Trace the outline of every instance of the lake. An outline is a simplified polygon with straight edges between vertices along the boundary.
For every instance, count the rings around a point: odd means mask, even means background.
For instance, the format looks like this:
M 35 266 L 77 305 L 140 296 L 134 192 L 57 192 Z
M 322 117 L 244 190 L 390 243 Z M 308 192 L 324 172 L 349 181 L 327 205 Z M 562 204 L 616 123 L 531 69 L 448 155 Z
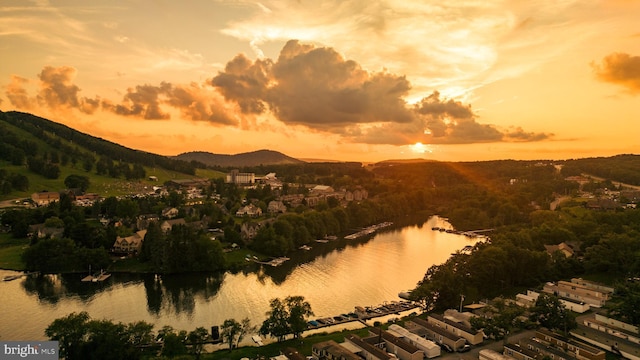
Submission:
M 396 229 L 384 230 L 368 239 L 338 240 L 327 243 L 313 243 L 310 251 L 300 250 L 280 267 L 263 266 L 255 264 L 245 271 L 236 273 L 163 276 L 132 274 L 114 274 L 102 283 L 88 283 L 79 281 L 85 274 L 30 276 L 11 281 L 0 282 L 0 339 L 4 341 L 15 340 L 45 340 L 44 329 L 54 320 L 74 312 L 87 311 L 93 319 L 105 319 L 126 323 L 143 320 L 154 324 L 156 332 L 166 324 L 178 330 L 190 331 L 199 326 L 209 329 L 214 325 L 221 325 L 225 319 L 233 318 L 239 321 L 247 316 L 258 328 L 265 319 L 271 298 L 283 298 L 290 295 L 301 295 L 310 303 L 316 318 L 329 317 L 353 311 L 356 306 L 375 306 L 389 301 L 400 300 L 397 293 L 414 288 L 431 265 L 444 263 L 452 253 L 478 241 L 461 235 L 431 230 L 434 227 L 452 228 L 444 219 L 433 217 L 419 226 L 408 226 Z M 0 278 L 16 272 L 0 270 Z

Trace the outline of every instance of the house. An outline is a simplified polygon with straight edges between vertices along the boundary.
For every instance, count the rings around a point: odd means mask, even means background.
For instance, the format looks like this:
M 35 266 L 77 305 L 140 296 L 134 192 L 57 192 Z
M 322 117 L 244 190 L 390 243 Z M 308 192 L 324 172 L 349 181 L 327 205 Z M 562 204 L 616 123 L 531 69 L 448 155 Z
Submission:
M 571 282 L 589 288 L 603 292 L 611 294 L 615 293 L 615 289 L 612 287 L 579 278 L 573 278 L 572 277 Z
M 571 335 L 579 339 L 592 345 L 608 351 L 612 351 L 618 355 L 628 359 L 640 360 L 640 333 L 637 327 L 596 313 L 593 317 L 584 318 L 582 322 L 578 324 L 577 328 L 571 331 Z
M 464 347 L 466 340 L 462 337 L 449 332 L 444 329 L 429 322 L 423 319 L 417 318 L 413 318 L 405 323 L 406 328 L 412 332 L 427 339 L 431 340 L 438 344 L 448 347 L 454 351 L 456 351 Z
M 513 359 L 520 360 L 535 360 L 538 358 L 539 354 L 533 350 L 523 347 L 518 344 L 513 344 L 509 343 L 504 345 L 503 351 L 503 355 L 505 355 Z
M 44 223 L 39 224 L 31 225 L 29 227 L 29 235 L 31 236 L 35 235 L 39 238 L 43 238 L 48 237 L 54 239 L 58 239 L 62 238 L 64 232 L 64 228 L 50 227 L 46 227 Z
M 484 334 L 481 330 L 479 331 L 473 330 L 472 328 L 461 323 L 456 322 L 438 314 L 433 314 L 428 316 L 427 321 L 457 336 L 464 338 L 468 343 L 472 345 L 476 345 L 482 343 L 484 339 Z
M 128 237 L 117 237 L 115 242 L 113 246 L 113 251 L 117 253 L 136 254 L 140 253 L 143 241 L 147 231 L 145 230 L 141 230 Z
M 574 255 L 574 251 L 572 247 L 563 241 L 562 243 L 561 243 L 557 245 L 544 245 L 546 252 L 550 255 L 548 256 L 553 256 L 554 253 L 558 251 L 562 253 L 565 257 L 566 258 L 572 257 Z
M 312 345 L 312 355 L 314 359 L 321 360 L 362 360 L 359 356 L 350 351 L 343 347 L 333 340 L 329 340 L 327 341 L 320 342 Z
M 565 281 L 558 281 L 557 285 L 548 281 L 544 286 L 542 291 L 548 293 L 577 302 L 583 302 L 596 307 L 600 307 L 604 305 L 609 298 L 609 293 L 593 289 L 586 286 Z
M 258 217 L 262 215 L 262 209 L 252 204 L 250 204 L 240 208 L 236 213 L 235 215 L 239 217 L 247 216 L 252 217 Z
M 387 352 L 393 354 L 398 358 L 402 360 L 424 360 L 424 352 L 415 346 L 403 341 L 399 338 L 388 332 L 375 327 L 373 328 L 369 328 L 369 332 L 372 336 L 367 339 L 375 340 L 375 346 L 381 346 L 380 340 L 382 340 Z
M 516 294 L 516 303 L 521 306 L 528 308 L 534 306 L 536 301 L 540 294 L 531 290 L 527 290 L 527 294 Z M 584 302 L 577 302 L 567 299 L 559 298 L 559 300 L 565 307 L 567 309 L 577 313 L 583 313 L 590 310 L 590 305 Z
M 550 358 L 554 360 L 572 360 L 577 359 L 575 354 L 571 353 L 555 347 L 550 346 L 544 343 L 530 339 L 520 339 L 519 344 L 521 348 L 525 348 L 538 354 L 537 357 L 539 359 L 546 358 Z
M 60 194 L 57 192 L 42 191 L 44 192 L 39 192 L 31 194 L 31 198 L 36 205 L 39 206 L 45 206 L 51 203 L 56 202 L 60 200 Z
M 287 208 L 282 201 L 278 201 L 274 200 L 269 202 L 267 210 L 269 214 L 285 213 L 287 210 Z
M 537 342 L 560 349 L 568 353 L 572 354 L 577 358 L 588 360 L 604 360 L 606 356 L 606 352 L 602 350 L 582 342 L 568 338 L 544 328 L 536 329 L 535 338 Z
M 315 185 L 310 191 L 310 195 L 325 195 L 330 194 L 335 192 L 335 191 L 331 186 L 323 185 Z
M 351 351 L 363 358 L 367 360 L 391 360 L 392 356 L 388 354 L 388 353 L 364 340 L 358 336 L 354 334 L 347 334 L 345 337 L 345 341 L 342 346 L 346 348 L 351 347 Z
M 178 215 L 179 211 L 177 208 L 171 207 L 169 207 L 162 210 L 161 215 L 163 218 L 170 219 L 174 218 Z
M 183 217 L 179 219 L 176 219 L 164 220 L 160 225 L 161 230 L 165 233 L 168 233 L 174 226 L 179 225 L 185 225 L 186 223 Z
M 257 234 L 257 233 L 261 228 L 274 221 L 274 219 L 268 219 L 263 221 L 255 222 L 251 221 L 243 223 L 241 226 L 241 238 L 246 241 L 254 238 Z
M 413 333 L 399 325 L 395 324 L 391 324 L 388 329 L 388 332 L 406 342 L 410 344 L 423 351 L 424 355 L 428 358 L 433 358 L 441 355 L 441 350 L 439 346 L 434 342 L 421 337 Z
M 513 358 L 497 352 L 493 350 L 489 349 L 483 349 L 479 351 L 479 360 L 512 360 Z
M 139 215 L 136 220 L 136 227 L 139 229 L 147 229 L 149 225 L 152 221 L 156 221 L 156 222 L 160 220 L 159 216 L 155 214 L 142 214 L 144 215 Z

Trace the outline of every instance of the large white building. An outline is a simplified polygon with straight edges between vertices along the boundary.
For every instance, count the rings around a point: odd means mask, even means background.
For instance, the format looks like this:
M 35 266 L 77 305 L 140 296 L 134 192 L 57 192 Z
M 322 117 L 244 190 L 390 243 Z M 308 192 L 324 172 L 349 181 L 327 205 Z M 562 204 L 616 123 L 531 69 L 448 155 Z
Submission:
M 240 170 L 233 170 L 228 174 L 226 176 L 226 180 L 225 178 L 226 183 L 241 184 L 253 184 L 256 182 L 255 175 L 254 173 L 242 173 L 238 171 Z

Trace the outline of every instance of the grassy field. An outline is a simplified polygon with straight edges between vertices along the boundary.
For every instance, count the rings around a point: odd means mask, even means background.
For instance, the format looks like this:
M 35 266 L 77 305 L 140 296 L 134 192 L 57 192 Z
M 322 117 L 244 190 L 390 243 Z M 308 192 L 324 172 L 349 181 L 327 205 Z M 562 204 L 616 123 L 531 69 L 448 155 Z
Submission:
M 9 234 L 0 234 L 0 268 L 11 270 L 25 270 L 25 264 L 22 262 L 21 257 L 25 247 L 29 245 L 29 239 L 15 239 Z
M 203 354 L 202 358 L 215 360 L 238 359 L 244 358 L 255 359 L 260 357 L 267 358 L 273 357 L 279 355 L 286 347 L 292 347 L 298 350 L 303 356 L 307 356 L 311 355 L 312 345 L 324 341 L 333 340 L 340 343 L 344 341 L 345 335 L 353 333 L 363 337 L 368 334 L 368 329 L 359 329 L 357 330 L 347 330 L 339 332 L 314 334 L 310 336 L 299 339 L 293 339 L 285 341 L 281 343 L 273 343 L 258 347 L 250 346 L 238 348 L 231 351 L 227 350 L 221 350 L 208 354 Z
M 174 179 L 197 178 L 213 179 L 226 176 L 221 172 L 209 169 L 197 169 L 195 176 L 185 174 L 158 168 L 153 168 L 145 167 L 147 177 L 152 176 L 156 176 L 159 181 L 151 181 L 147 179 L 134 180 L 130 181 L 123 179 L 117 179 L 105 176 L 95 174 L 95 170 L 86 173 L 78 164 L 76 168 L 69 166 L 60 166 L 60 176 L 56 179 L 48 179 L 42 176 L 29 171 L 25 166 L 18 166 L 12 165 L 5 161 L 0 161 L 0 168 L 12 173 L 16 173 L 26 176 L 29 180 L 29 189 L 26 191 L 14 191 L 8 194 L 0 195 L 0 200 L 19 199 L 30 198 L 32 193 L 45 190 L 52 191 L 59 191 L 65 189 L 64 180 L 69 175 L 77 175 L 89 177 L 90 185 L 86 192 L 93 193 L 97 193 L 103 197 L 116 196 L 149 191 L 154 186 L 162 185 L 166 181 Z

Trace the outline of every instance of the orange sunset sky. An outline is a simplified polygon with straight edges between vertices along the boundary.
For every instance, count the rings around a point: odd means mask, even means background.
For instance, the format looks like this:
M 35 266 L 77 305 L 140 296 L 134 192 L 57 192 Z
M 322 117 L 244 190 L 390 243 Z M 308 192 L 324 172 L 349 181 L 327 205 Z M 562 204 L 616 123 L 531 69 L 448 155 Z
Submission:
M 640 152 L 640 0 L 582 0 L 340 1 L 286 1 L 202 0 L 198 1 L 2 0 L 0 8 L 0 109 L 29 112 L 132 148 L 170 156 L 193 150 L 232 154 L 269 148 L 299 158 L 369 161 L 404 158 L 422 158 L 449 161 L 501 159 L 564 159 Z

